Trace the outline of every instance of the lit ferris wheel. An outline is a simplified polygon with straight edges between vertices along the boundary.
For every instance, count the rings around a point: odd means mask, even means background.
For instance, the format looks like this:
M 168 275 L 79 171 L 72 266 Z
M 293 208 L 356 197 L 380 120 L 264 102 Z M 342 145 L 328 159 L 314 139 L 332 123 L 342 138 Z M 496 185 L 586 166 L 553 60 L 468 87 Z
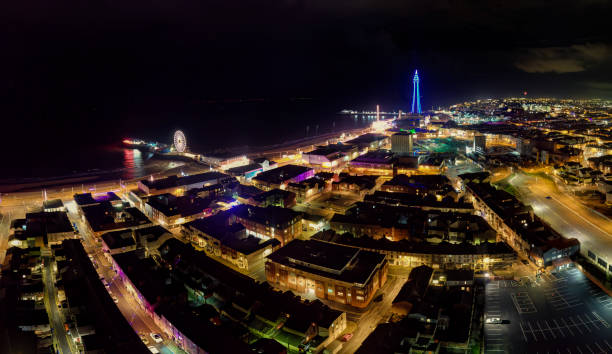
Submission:
M 186 139 L 184 134 L 181 130 L 177 130 L 174 134 L 174 146 L 176 151 L 180 153 L 181 153 L 185 152 L 187 144 L 186 143 Z

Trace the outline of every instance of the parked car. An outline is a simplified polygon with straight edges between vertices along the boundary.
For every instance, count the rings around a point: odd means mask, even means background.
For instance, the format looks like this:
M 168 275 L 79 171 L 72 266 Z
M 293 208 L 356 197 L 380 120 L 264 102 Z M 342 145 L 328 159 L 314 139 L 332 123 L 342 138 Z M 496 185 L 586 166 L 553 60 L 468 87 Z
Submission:
M 139 336 L 143 343 L 146 345 L 150 342 L 149 341 L 145 334 L 141 334 L 143 333 L 139 334 Z
M 353 334 L 352 333 L 348 333 L 342 336 L 342 341 L 346 342 L 350 340 L 352 338 Z
M 159 343 L 163 342 L 163 340 L 162 336 L 156 333 L 151 333 L 150 335 L 153 340 L 157 343 Z
M 149 346 L 148 349 L 151 351 L 149 352 L 156 354 L 161 352 L 157 349 L 157 348 L 153 346 Z

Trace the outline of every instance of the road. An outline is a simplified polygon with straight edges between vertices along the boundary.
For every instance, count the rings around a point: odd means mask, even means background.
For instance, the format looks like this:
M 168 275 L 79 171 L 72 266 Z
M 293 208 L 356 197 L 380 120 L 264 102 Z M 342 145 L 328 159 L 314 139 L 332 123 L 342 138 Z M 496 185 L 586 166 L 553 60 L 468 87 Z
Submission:
M 612 259 L 612 222 L 604 216 L 585 206 L 572 196 L 559 190 L 551 180 L 522 173 L 517 173 L 507 181 L 520 191 L 520 200 L 527 205 L 531 205 L 537 215 L 564 236 L 577 238 L 581 243 L 581 252 L 586 253 L 587 250 L 592 250 L 599 256 L 605 259 L 610 263 Z
M 393 300 L 397 295 L 408 278 L 389 275 L 388 279 L 384 286 L 375 294 L 375 298 L 379 294 L 384 294 L 383 300 L 379 302 L 372 301 L 366 311 L 362 313 L 356 312 L 347 312 L 347 320 L 353 320 L 359 318 L 358 324 L 356 329 L 353 333 L 353 337 L 347 342 L 343 346 L 339 353 L 342 354 L 350 354 L 356 352 L 363 342 L 376 327 L 380 323 L 386 321 L 390 315 L 390 311 Z
M 170 339 L 165 338 L 164 343 L 158 344 L 154 343 L 149 333 L 157 333 L 163 336 L 165 335 L 161 330 L 140 306 L 129 292 L 124 284 L 112 269 L 111 264 L 102 252 L 101 245 L 89 232 L 85 225 L 84 221 L 78 216 L 76 203 L 73 201 L 66 201 L 65 204 L 67 208 L 69 218 L 76 223 L 78 228 L 86 250 L 90 255 L 96 269 L 101 277 L 104 277 L 106 281 L 110 284 L 109 290 L 110 294 L 118 299 L 117 306 L 128 322 L 137 333 L 144 334 L 148 342 L 147 346 L 155 346 L 163 353 L 183 353 L 183 351 L 177 348 Z
M 60 353 L 65 354 L 76 352 L 78 351 L 70 345 L 64 325 L 64 321 L 63 317 L 58 310 L 57 301 L 57 290 L 55 286 L 54 278 L 52 272 L 53 261 L 49 258 L 45 257 L 43 261 L 44 263 L 43 272 L 44 294 L 44 300 L 50 320 L 50 324 L 52 328 L 54 345 L 58 349 Z

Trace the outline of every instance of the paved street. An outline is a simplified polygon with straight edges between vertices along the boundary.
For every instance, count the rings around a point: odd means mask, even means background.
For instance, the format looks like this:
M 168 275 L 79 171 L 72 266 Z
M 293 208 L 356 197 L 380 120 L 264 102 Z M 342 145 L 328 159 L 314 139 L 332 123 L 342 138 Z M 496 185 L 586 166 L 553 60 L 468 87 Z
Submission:
M 353 336 L 342 348 L 339 353 L 344 354 L 354 353 L 358 349 L 361 344 L 376 327 L 379 323 L 384 322 L 388 319 L 389 313 L 393 300 L 397 295 L 407 279 L 406 277 L 389 276 L 386 284 L 375 295 L 382 293 L 384 294 L 383 300 L 379 302 L 372 301 L 366 311 L 362 313 L 356 312 L 351 312 L 347 311 L 347 320 L 355 322 L 358 322 L 356 330 L 353 332 Z
M 581 243 L 581 251 L 586 255 L 586 250 L 594 250 L 597 255 L 607 260 L 609 264 L 612 260 L 612 222 L 608 219 L 582 204 L 570 195 L 558 191 L 551 181 L 522 173 L 518 173 L 509 179 L 509 183 L 519 190 L 521 194 L 520 198 L 524 203 L 533 207 L 535 213 L 546 222 L 550 224 L 556 231 L 566 237 L 576 237 Z
M 52 268 L 53 262 L 48 258 L 44 258 L 43 277 L 45 305 L 50 318 L 50 323 L 53 333 L 53 341 L 60 353 L 65 354 L 77 352 L 75 347 L 69 341 L 64 325 L 64 319 L 58 310 L 57 301 L 57 290 L 54 283 L 54 278 L 52 272 Z
M 513 281 L 493 281 L 486 285 L 485 314 L 501 314 L 503 324 L 485 324 L 485 353 L 518 353 L 522 352 L 535 353 L 608 353 L 612 351 L 612 299 L 591 282 L 577 268 L 571 268 L 555 274 L 544 274 L 540 280 L 531 279 L 533 286 L 525 286 Z
M 182 351 L 174 346 L 161 330 L 136 302 L 126 289 L 125 285 L 121 282 L 115 272 L 111 269 L 111 265 L 101 251 L 101 246 L 87 230 L 84 223 L 76 213 L 76 204 L 72 201 L 65 201 L 71 221 L 76 223 L 86 249 L 93 258 L 94 263 L 99 274 L 104 277 L 110 285 L 110 293 L 118 299 L 117 305 L 119 309 L 135 331 L 140 334 L 144 334 L 149 342 L 148 346 L 154 346 L 164 353 L 182 353 Z M 157 333 L 164 336 L 165 342 L 161 344 L 155 344 L 148 334 Z

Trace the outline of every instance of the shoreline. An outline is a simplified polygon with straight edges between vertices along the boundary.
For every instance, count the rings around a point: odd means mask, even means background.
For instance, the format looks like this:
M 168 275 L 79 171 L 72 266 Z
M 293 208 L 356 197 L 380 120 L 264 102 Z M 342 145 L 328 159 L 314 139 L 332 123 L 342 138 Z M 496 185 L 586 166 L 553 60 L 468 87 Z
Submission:
M 179 166 L 170 168 L 160 169 L 151 173 L 146 173 L 141 176 L 130 179 L 123 179 L 119 176 L 128 168 L 121 168 L 103 171 L 87 172 L 74 175 L 68 175 L 44 178 L 25 178 L 19 182 L 19 178 L 15 178 L 15 183 L 7 182 L 0 182 L 0 193 L 5 194 L 12 194 L 25 193 L 47 188 L 65 188 L 80 184 L 104 183 L 121 179 L 127 183 L 138 181 L 149 175 L 162 173 L 177 169 Z M 363 127 L 340 131 L 327 133 L 318 135 L 255 148 L 245 153 L 249 158 L 268 156 L 281 153 L 285 151 L 312 146 L 324 143 L 330 139 L 336 138 L 344 134 L 364 133 L 370 130 L 370 127 Z M 189 167 L 199 167 L 204 170 L 207 166 L 194 162 L 177 161 L 183 163 Z M 164 161 L 176 161 L 155 156 L 145 162 L 143 169 L 146 168 L 147 162 Z

